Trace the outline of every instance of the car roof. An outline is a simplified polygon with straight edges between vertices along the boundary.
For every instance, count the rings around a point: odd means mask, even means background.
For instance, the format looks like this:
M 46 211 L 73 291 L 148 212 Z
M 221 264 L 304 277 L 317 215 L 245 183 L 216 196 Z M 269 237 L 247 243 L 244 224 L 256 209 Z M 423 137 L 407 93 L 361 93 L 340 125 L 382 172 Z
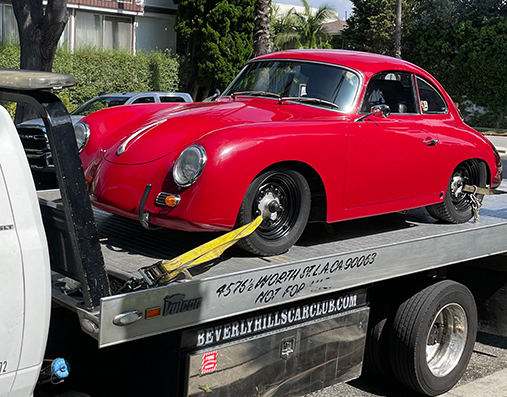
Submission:
M 314 61 L 329 63 L 347 67 L 361 72 L 366 76 L 391 69 L 418 73 L 428 77 L 428 73 L 421 68 L 409 62 L 399 59 L 379 54 L 356 51 L 342 50 L 313 50 L 303 49 L 301 50 L 289 50 L 272 53 L 255 58 L 253 61 L 264 59 L 292 59 Z

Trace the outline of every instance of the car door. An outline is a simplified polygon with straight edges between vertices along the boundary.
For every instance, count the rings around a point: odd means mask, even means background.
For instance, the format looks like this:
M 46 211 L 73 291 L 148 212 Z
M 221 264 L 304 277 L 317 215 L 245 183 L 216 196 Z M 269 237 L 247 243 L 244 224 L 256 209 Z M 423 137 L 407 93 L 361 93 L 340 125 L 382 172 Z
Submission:
M 347 130 L 346 167 L 344 202 L 344 209 L 432 195 L 436 190 L 436 177 L 439 167 L 439 147 L 437 134 L 421 113 L 415 87 L 413 74 L 402 72 L 384 72 L 372 77 L 366 90 L 358 119 L 350 124 Z M 367 115 L 371 107 L 379 104 L 388 105 L 391 112 L 388 117 L 369 116 L 361 119 L 360 115 Z

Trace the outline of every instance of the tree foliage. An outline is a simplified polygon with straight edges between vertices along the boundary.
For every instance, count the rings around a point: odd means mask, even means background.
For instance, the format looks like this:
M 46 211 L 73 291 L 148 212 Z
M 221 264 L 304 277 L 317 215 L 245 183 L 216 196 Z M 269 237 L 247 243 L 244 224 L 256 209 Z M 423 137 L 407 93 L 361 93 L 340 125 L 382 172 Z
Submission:
M 212 89 L 216 88 L 224 90 L 247 60 L 251 58 L 253 52 L 252 43 L 254 0 L 176 0 L 175 2 L 178 6 L 175 29 L 179 35 L 178 53 L 181 57 L 183 67 L 181 75 L 185 82 L 185 89 L 196 99 L 201 99 L 207 97 Z
M 469 112 L 467 121 L 477 126 L 494 127 L 507 127 L 507 111 L 504 98 L 507 91 L 507 63 L 505 59 L 507 52 L 507 2 L 503 0 L 403 0 L 403 17 L 402 54 L 404 58 L 423 67 L 435 76 L 452 96 L 455 101 L 469 103 L 485 108 L 486 112 Z M 352 0 L 354 5 L 353 14 L 348 21 L 349 27 L 344 33 L 349 48 L 391 55 L 394 41 L 394 20 L 395 0 Z M 466 115 L 467 107 L 461 106 Z
M 351 16 L 347 21 L 348 26 L 343 33 L 344 38 L 348 48 L 394 56 L 395 54 L 394 42 L 396 9 L 396 0 L 352 0 L 353 6 L 353 11 Z M 402 10 L 402 22 L 403 26 L 402 35 L 402 54 L 406 48 L 407 40 L 413 32 L 416 16 L 420 11 L 420 2 L 416 0 L 404 0 Z
M 322 4 L 314 13 L 307 0 L 300 0 L 304 10 L 300 13 L 293 8 L 288 13 L 280 15 L 279 11 L 275 8 L 272 17 L 272 27 L 274 39 L 274 48 L 278 50 L 293 48 L 331 48 L 329 42 L 330 36 L 323 30 L 325 22 L 336 17 L 336 13 L 328 4 Z

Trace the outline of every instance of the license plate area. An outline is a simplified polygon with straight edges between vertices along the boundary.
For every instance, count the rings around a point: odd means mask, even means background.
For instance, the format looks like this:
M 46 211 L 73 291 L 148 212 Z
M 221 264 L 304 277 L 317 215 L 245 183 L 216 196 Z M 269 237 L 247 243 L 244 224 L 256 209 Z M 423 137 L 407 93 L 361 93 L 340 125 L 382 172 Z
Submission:
M 306 394 L 334 384 L 356 378 L 360 375 L 364 351 L 369 308 L 364 307 L 336 315 L 238 340 L 234 342 L 219 344 L 212 347 L 187 353 L 187 381 L 186 396 L 203 396 L 210 395 L 224 397 L 250 396 L 254 397 L 267 396 L 293 396 Z

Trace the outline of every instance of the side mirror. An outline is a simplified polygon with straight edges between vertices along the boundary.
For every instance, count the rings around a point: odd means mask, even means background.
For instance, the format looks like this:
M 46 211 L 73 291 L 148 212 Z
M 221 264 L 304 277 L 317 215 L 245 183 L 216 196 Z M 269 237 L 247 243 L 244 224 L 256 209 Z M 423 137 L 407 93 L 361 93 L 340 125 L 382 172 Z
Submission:
M 203 102 L 212 102 L 218 98 L 221 94 L 220 90 L 218 88 L 214 91 L 216 92 L 210 97 L 205 99 Z
M 361 122 L 368 118 L 368 117 L 372 116 L 380 118 L 385 118 L 389 116 L 390 114 L 390 109 L 388 105 L 384 104 L 379 104 L 381 105 L 375 105 L 371 107 L 370 112 L 371 113 L 366 114 L 355 120 L 355 122 Z

